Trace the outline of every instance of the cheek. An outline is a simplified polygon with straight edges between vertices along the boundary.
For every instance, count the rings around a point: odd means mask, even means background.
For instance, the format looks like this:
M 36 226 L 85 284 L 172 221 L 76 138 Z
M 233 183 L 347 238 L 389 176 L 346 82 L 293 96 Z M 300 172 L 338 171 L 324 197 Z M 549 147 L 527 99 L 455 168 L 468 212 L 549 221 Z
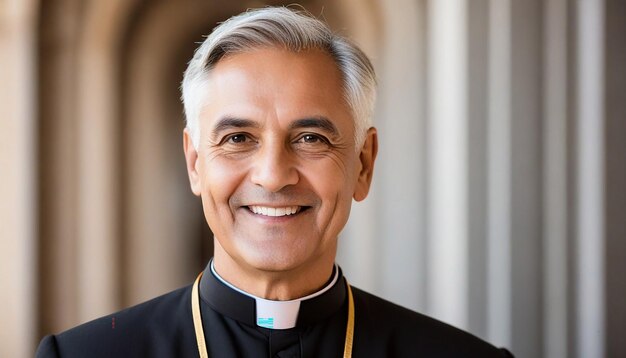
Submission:
M 226 208 L 220 208 L 218 206 L 227 205 L 230 198 L 236 190 L 245 176 L 245 166 L 240 163 L 235 163 L 231 161 L 216 158 L 204 162 L 202 170 L 202 191 L 203 201 L 209 201 L 204 205 L 209 204 L 221 210 Z
M 345 206 L 351 205 L 351 199 L 354 191 L 356 179 L 353 162 L 349 161 L 342 161 L 340 166 L 336 160 L 325 160 L 310 166 L 306 170 L 306 175 L 307 180 L 322 200 L 324 210 L 345 210 Z

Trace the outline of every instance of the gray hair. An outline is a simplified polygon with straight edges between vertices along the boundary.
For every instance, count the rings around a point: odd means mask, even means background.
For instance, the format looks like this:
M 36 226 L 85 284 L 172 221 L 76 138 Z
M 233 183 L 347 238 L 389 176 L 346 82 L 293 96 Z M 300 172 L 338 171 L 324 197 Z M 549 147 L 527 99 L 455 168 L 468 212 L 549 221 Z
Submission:
M 371 122 L 376 94 L 376 80 L 373 66 L 365 54 L 355 45 L 347 39 L 332 32 L 326 24 L 305 12 L 282 7 L 269 7 L 248 11 L 233 17 L 216 27 L 196 51 L 185 72 L 182 84 L 182 97 L 186 119 L 186 126 L 190 134 L 193 145 L 197 149 L 200 139 L 199 120 L 206 92 L 204 88 L 208 80 L 208 72 L 225 56 L 264 47 L 281 47 L 294 52 L 313 48 L 325 51 L 332 57 L 341 73 L 343 82 L 344 99 L 350 108 L 354 119 L 354 138 L 358 151 L 362 145 Z

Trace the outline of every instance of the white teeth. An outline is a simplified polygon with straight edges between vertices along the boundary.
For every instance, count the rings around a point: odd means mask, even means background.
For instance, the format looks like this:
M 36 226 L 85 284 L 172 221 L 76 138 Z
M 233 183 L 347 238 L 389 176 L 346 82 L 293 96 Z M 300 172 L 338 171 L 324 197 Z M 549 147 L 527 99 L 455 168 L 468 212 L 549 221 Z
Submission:
M 300 206 L 279 207 L 279 208 L 259 206 L 249 206 L 249 208 L 253 213 L 262 215 L 266 216 L 277 217 L 296 214 L 300 210 Z

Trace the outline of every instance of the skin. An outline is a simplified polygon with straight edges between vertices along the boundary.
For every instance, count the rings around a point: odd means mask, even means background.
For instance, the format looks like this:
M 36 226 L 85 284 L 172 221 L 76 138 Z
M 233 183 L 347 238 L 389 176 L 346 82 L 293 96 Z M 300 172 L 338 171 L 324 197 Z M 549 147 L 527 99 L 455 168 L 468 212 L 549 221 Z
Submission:
M 319 290 L 330 277 L 336 255 L 338 235 L 345 225 L 349 216 L 352 200 L 363 201 L 369 192 L 377 149 L 377 133 L 375 128 L 369 128 L 362 149 L 355 150 L 353 116 L 343 97 L 341 74 L 330 56 L 322 51 L 313 49 L 296 53 L 274 48 L 262 48 L 228 56 L 219 61 L 210 73 L 205 104 L 200 119 L 200 139 L 198 148 L 194 148 L 190 134 L 185 129 L 183 138 L 187 169 L 193 194 L 201 197 L 207 222 L 214 234 L 215 269 L 226 281 L 251 294 L 271 300 L 288 300 L 302 297 Z M 301 211 L 292 215 L 275 217 L 254 213 L 250 206 L 280 207 L 299 206 Z

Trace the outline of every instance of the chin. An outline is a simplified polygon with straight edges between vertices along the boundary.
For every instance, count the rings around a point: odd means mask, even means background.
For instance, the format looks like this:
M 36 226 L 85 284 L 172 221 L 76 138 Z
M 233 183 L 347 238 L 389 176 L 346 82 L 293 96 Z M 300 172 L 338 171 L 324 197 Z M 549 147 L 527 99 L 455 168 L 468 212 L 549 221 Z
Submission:
M 307 266 L 307 263 L 311 263 L 313 259 L 310 255 L 299 255 L 291 250 L 281 252 L 281 250 L 271 249 L 264 248 L 266 249 L 256 250 L 253 252 L 242 253 L 240 257 L 244 264 L 249 267 L 259 271 L 276 273 L 287 272 L 293 272 Z
M 278 253 L 274 250 L 267 250 L 267 252 L 261 252 L 257 251 L 253 253 L 240 255 L 243 263 L 248 266 L 260 271 L 277 272 L 285 272 L 294 270 L 303 264 L 302 260 L 295 259 L 292 254 L 284 254 Z

